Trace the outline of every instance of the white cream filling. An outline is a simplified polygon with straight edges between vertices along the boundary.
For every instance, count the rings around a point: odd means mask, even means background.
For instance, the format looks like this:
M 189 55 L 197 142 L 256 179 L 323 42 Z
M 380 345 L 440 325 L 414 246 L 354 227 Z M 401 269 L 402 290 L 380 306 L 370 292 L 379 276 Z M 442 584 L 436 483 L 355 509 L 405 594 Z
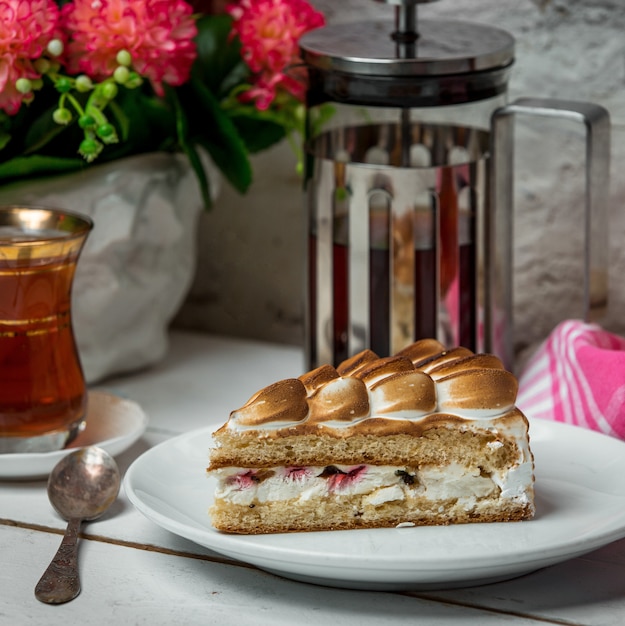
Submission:
M 501 490 L 501 497 L 507 499 L 516 499 L 525 502 L 529 501 L 527 490 L 533 484 L 533 464 L 530 462 L 523 462 L 512 468 L 508 472 L 503 482 L 496 475 L 492 476 L 494 481 Z
M 325 467 L 286 468 L 280 467 L 267 470 L 252 470 L 241 468 L 224 468 L 210 472 L 219 479 L 215 497 L 233 504 L 246 505 L 295 499 L 303 501 L 317 497 L 363 495 L 365 504 L 377 506 L 386 502 L 418 497 L 433 501 L 456 500 L 468 510 L 474 507 L 477 500 L 489 496 L 496 496 L 503 499 L 526 499 L 526 491 L 532 484 L 532 465 L 525 460 L 521 465 L 501 475 L 481 476 L 478 470 L 471 470 L 459 464 L 451 464 L 442 468 L 428 467 L 417 470 L 392 466 L 332 466 L 344 473 L 329 474 Z M 413 482 L 403 471 L 414 477 Z
M 322 466 L 308 466 L 304 468 L 271 468 L 272 475 L 257 482 L 249 476 L 250 471 L 242 468 L 226 468 L 214 471 L 219 481 L 215 496 L 236 504 L 250 504 L 254 502 L 263 502 L 296 499 L 306 500 L 317 497 L 326 497 L 331 494 L 340 495 L 361 495 L 371 493 L 381 486 L 396 484 L 400 478 L 395 473 L 397 467 L 385 466 L 351 466 L 338 465 L 332 466 L 345 473 L 326 477 L 321 476 L 326 468 Z M 358 479 L 349 480 L 349 473 L 358 473 Z M 362 472 L 357 470 L 362 467 Z

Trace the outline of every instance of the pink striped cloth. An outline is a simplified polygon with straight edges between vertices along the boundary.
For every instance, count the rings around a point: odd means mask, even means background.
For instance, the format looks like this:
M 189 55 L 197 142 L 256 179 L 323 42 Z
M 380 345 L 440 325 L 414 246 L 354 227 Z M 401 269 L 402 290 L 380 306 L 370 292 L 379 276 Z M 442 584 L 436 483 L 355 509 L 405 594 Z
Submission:
M 568 320 L 558 325 L 533 356 L 519 378 L 519 392 L 516 405 L 529 417 L 550 419 L 586 427 L 625 440 L 625 339 L 604 330 L 599 326 L 575 320 Z

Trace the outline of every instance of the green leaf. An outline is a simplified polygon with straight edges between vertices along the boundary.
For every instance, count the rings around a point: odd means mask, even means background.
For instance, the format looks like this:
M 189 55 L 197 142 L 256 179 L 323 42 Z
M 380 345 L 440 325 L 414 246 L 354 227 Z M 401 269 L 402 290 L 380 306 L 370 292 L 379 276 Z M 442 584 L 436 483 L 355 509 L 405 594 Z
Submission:
M 109 120 L 115 124 L 122 141 L 114 146 L 106 146 L 96 162 L 103 162 L 129 155 L 161 150 L 166 151 L 171 151 L 182 148 L 177 142 L 176 125 L 176 119 L 174 106 L 170 98 L 165 100 L 154 98 L 148 90 L 144 92 L 138 90 L 121 90 L 118 96 L 105 111 Z
M 34 120 L 28 127 L 23 140 L 24 146 L 23 150 L 24 154 L 33 154 L 40 151 L 59 135 L 65 131 L 67 127 L 57 124 L 53 119 L 53 112 L 56 107 L 56 104 Z
M 79 158 L 65 158 L 35 155 L 30 156 L 17 157 L 0 164 L 0 180 L 17 180 L 21 178 L 76 171 L 84 168 L 85 164 L 83 160 Z
M 188 83 L 177 90 L 181 100 L 181 105 L 187 113 L 189 140 L 202 146 L 206 149 L 229 182 L 239 191 L 243 194 L 249 187 L 252 180 L 252 170 L 247 153 L 246 145 L 241 138 L 237 129 L 230 118 L 222 109 L 216 98 L 195 74 Z
M 176 127 L 178 140 L 183 150 L 187 156 L 196 174 L 204 204 L 206 209 L 211 208 L 212 204 L 212 199 L 210 191 L 210 182 L 205 172 L 199 155 L 194 145 L 189 139 L 189 126 L 186 114 L 175 91 L 170 89 L 167 96 L 174 102 L 174 106 L 176 117 Z
M 210 180 L 206 174 L 200 155 L 193 144 L 185 143 L 183 149 L 196 175 L 200 189 L 205 209 L 210 209 L 213 205 L 211 190 Z
M 122 141 L 127 141 L 130 133 L 130 121 L 128 116 L 116 100 L 114 100 L 109 103 L 109 108 Z
M 198 56 L 194 64 L 194 75 L 205 84 L 207 88 L 219 98 L 225 97 L 234 87 L 244 81 L 249 74 L 249 69 L 242 59 L 241 54 L 241 45 L 239 40 L 230 36 L 233 20 L 229 15 L 204 15 L 197 21 L 198 33 L 195 40 L 198 52 Z
M 231 115 L 232 120 L 250 153 L 254 154 L 264 150 L 275 144 L 284 138 L 286 134 L 284 125 L 274 121 L 255 114 L 247 114 L 244 112 L 236 112 Z

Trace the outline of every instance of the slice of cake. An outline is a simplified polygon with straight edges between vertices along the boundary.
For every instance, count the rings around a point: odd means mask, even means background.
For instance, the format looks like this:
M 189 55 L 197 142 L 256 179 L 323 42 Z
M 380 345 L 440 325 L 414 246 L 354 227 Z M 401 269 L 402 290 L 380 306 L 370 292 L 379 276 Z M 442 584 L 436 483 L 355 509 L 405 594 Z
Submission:
M 282 380 L 258 392 L 215 433 L 208 471 L 218 482 L 210 514 L 214 527 L 225 532 L 247 534 L 323 530 L 526 520 L 534 516 L 533 459 L 529 446 L 527 418 L 515 407 L 517 382 L 496 357 L 459 348 L 447 350 L 436 340 L 421 340 L 392 357 L 380 358 L 368 349 L 342 363 L 337 369 L 324 365 L 296 379 Z

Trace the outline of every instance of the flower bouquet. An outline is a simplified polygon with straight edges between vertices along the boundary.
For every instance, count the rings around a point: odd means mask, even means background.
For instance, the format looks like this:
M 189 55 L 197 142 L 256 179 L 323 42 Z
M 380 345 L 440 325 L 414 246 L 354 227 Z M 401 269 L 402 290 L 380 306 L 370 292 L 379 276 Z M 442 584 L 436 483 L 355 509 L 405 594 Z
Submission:
M 184 151 L 195 170 L 206 206 L 210 204 L 210 184 L 197 149 L 205 149 L 221 172 L 238 191 L 245 192 L 253 179 L 249 156 L 302 131 L 305 71 L 298 57 L 298 39 L 304 32 L 323 25 L 324 18 L 304 0 L 243 0 L 228 2 L 222 11 L 210 13 L 208 0 L 0 0 L 0 183 L 79 170 L 95 162 L 106 162 L 132 155 L 157 151 Z

